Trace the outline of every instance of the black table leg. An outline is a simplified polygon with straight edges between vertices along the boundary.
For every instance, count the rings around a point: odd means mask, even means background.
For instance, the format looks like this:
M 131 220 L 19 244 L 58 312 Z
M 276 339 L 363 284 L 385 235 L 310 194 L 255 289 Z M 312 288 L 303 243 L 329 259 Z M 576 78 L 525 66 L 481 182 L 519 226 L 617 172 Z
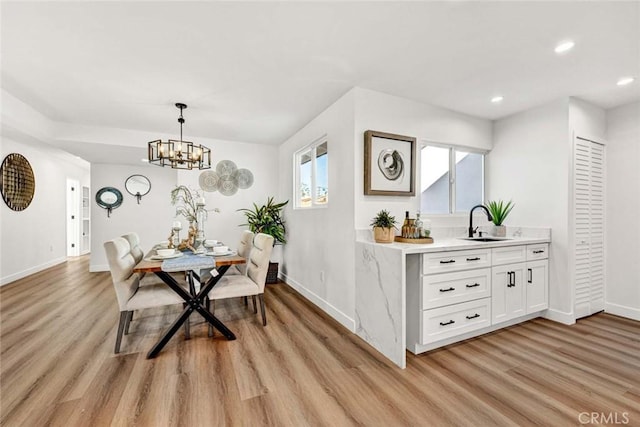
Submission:
M 180 316 L 176 319 L 158 342 L 154 346 L 147 355 L 147 359 L 153 358 L 157 355 L 168 342 L 172 337 L 180 328 L 185 321 L 188 321 L 188 318 L 194 310 L 191 306 L 187 306 L 183 311 Z
M 173 277 L 168 273 L 163 271 L 155 272 L 170 288 L 184 299 L 187 304 L 187 306 L 178 318 L 172 324 L 147 355 L 147 358 L 152 358 L 156 356 L 195 310 L 204 317 L 211 325 L 217 329 L 229 340 L 236 340 L 235 335 L 226 326 L 207 310 L 204 304 L 204 299 L 208 293 L 215 285 L 229 268 L 229 266 L 221 266 L 218 270 L 218 274 L 215 278 L 213 275 L 197 295 L 191 294 L 183 289 Z M 190 278 L 190 286 L 193 290 L 193 285 L 192 278 Z

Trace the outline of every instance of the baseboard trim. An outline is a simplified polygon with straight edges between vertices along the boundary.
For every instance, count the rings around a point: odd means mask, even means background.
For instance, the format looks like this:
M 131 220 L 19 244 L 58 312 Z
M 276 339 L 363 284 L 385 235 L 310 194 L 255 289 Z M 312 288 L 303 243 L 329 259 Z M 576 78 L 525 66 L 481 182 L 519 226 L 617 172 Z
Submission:
M 91 272 L 99 272 L 110 271 L 108 265 L 101 265 L 95 264 L 97 265 L 91 264 L 90 263 L 89 270 Z
M 557 322 L 567 325 L 572 325 L 576 323 L 574 313 L 560 312 L 562 311 L 552 309 L 548 309 L 542 316 L 543 318 Z
M 311 291 L 295 280 L 289 277 L 285 274 L 281 272 L 281 280 L 291 287 L 338 322 L 350 331 L 355 333 L 355 321 L 334 306 Z
M 10 283 L 41 271 L 59 264 L 61 264 L 67 261 L 67 257 L 60 257 L 47 262 L 13 274 L 0 278 L 0 287 Z
M 616 304 L 612 303 L 605 303 L 605 312 L 611 314 L 622 317 L 628 318 L 634 320 L 640 321 L 640 309 L 635 308 Z

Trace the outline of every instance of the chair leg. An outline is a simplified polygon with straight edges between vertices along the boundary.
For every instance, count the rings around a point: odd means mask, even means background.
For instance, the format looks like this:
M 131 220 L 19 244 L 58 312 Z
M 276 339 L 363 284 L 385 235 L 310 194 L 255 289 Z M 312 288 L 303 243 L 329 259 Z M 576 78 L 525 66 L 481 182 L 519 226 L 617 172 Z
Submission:
M 207 310 L 211 312 L 211 314 L 214 314 L 215 310 L 215 300 L 213 300 L 207 299 Z M 213 337 L 214 333 L 214 329 L 212 325 L 208 323 L 208 335 L 209 337 Z
M 185 338 L 186 340 L 190 339 L 190 323 L 188 317 L 184 323 L 184 328 Z M 184 305 L 183 303 L 183 308 L 186 308 L 187 306 L 186 302 Z
M 257 314 L 257 310 L 256 297 L 255 295 L 252 295 L 253 309 L 254 307 L 254 314 Z
M 120 312 L 120 316 L 118 328 L 116 341 L 115 346 L 114 353 L 118 354 L 120 352 L 120 348 L 122 336 L 124 331 L 125 324 L 128 317 L 129 316 L 127 311 L 122 311 L 124 312 Z
M 246 296 L 243 297 L 244 303 L 245 304 L 243 305 L 248 306 L 248 297 Z
M 261 311 L 262 315 L 263 326 L 266 326 L 267 324 L 266 317 L 266 313 L 264 301 L 263 294 L 257 295 L 260 302 Z
M 129 331 L 129 327 L 133 317 L 133 311 L 129 311 L 125 322 L 124 331 L 124 335 L 128 335 Z

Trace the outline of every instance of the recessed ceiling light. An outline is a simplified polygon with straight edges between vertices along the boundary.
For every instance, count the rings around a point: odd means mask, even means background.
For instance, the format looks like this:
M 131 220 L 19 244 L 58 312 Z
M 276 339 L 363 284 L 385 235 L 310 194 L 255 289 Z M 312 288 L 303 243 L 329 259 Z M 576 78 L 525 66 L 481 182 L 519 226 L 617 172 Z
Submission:
M 503 96 L 494 96 L 491 100 L 492 103 L 499 103 L 503 101 Z
M 623 77 L 625 78 L 620 78 L 617 83 L 618 86 L 623 86 L 632 83 L 635 79 L 632 77 Z
M 556 46 L 555 51 L 556 53 L 561 54 L 559 53 L 564 53 L 572 49 L 575 45 L 574 41 L 569 40 L 561 43 Z

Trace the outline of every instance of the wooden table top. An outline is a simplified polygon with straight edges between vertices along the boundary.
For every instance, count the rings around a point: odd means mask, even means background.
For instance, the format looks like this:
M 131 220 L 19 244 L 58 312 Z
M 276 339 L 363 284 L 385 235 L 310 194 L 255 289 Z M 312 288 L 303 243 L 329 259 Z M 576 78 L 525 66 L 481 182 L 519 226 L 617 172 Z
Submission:
M 134 272 L 153 272 L 162 271 L 161 267 L 163 260 L 150 260 L 142 259 L 133 269 Z M 213 257 L 216 263 L 216 267 L 227 266 L 238 264 L 242 264 L 246 263 L 246 259 L 240 256 L 236 255 L 225 256 Z

